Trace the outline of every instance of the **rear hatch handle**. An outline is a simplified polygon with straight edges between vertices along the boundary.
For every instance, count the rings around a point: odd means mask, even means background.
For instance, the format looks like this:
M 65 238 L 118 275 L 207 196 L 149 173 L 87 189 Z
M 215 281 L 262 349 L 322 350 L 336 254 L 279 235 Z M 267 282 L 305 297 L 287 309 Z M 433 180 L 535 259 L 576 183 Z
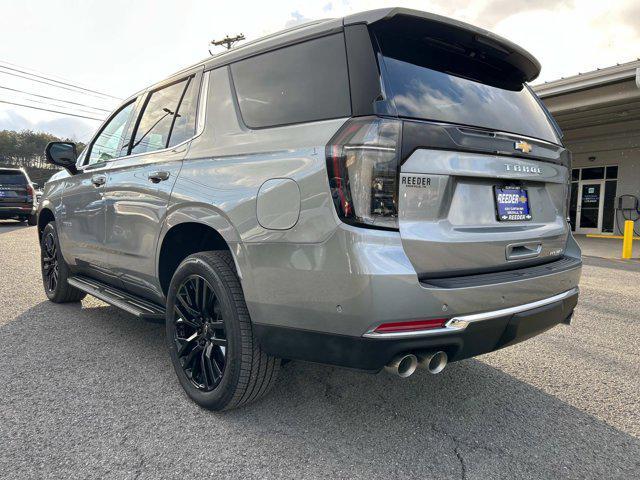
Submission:
M 527 242 L 525 243 L 516 243 L 507 245 L 506 250 L 506 260 L 518 260 L 522 259 L 533 258 L 539 256 L 542 251 L 542 242 Z

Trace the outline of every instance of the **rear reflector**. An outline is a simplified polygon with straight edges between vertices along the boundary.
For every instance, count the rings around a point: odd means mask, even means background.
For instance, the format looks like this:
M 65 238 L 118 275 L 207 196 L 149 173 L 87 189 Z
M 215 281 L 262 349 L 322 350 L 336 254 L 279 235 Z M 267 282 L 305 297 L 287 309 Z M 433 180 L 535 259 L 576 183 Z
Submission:
M 385 323 L 378 326 L 374 331 L 377 333 L 383 333 L 407 331 L 426 330 L 439 328 L 443 328 L 448 320 L 449 319 L 431 319 L 427 320 L 407 321 L 399 322 Z

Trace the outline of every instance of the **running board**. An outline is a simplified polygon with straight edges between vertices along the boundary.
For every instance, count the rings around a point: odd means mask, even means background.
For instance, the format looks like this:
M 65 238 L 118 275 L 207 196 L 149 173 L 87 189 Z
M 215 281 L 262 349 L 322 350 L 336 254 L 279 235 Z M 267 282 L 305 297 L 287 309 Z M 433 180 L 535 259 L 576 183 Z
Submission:
M 107 303 L 123 310 L 141 319 L 157 323 L 165 322 L 165 309 L 161 306 L 140 298 L 116 288 L 90 278 L 82 276 L 75 276 L 68 279 L 68 283 L 74 287 Z

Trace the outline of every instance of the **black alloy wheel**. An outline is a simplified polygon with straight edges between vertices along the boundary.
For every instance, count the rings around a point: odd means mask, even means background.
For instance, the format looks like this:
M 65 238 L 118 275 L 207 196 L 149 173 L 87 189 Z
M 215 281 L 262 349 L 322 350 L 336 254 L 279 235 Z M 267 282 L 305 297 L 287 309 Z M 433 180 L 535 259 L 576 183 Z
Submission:
M 199 252 L 188 256 L 179 265 L 173 275 L 167 292 L 166 337 L 169 354 L 179 382 L 187 395 L 195 402 L 205 408 L 218 411 L 227 410 L 246 405 L 264 396 L 275 383 L 281 360 L 264 353 L 253 334 L 253 327 L 233 258 L 229 250 Z
M 193 274 L 184 279 L 178 287 L 173 315 L 174 329 L 174 339 L 177 355 L 185 375 L 198 390 L 209 392 L 215 389 L 219 384 L 223 376 L 226 364 L 227 348 L 227 340 L 225 324 L 220 303 L 212 287 L 206 279 L 199 275 Z
M 45 233 L 42 243 L 42 247 L 43 251 L 42 256 L 42 265 L 45 288 L 50 292 L 55 292 L 59 281 L 59 263 L 57 253 L 57 248 L 54 233 L 50 231 Z
M 70 285 L 68 281 L 72 274 L 62 255 L 55 222 L 52 221 L 44 226 L 41 236 L 40 243 L 41 250 L 40 255 L 43 286 L 48 299 L 56 303 L 76 302 L 81 300 L 85 297 L 86 293 Z

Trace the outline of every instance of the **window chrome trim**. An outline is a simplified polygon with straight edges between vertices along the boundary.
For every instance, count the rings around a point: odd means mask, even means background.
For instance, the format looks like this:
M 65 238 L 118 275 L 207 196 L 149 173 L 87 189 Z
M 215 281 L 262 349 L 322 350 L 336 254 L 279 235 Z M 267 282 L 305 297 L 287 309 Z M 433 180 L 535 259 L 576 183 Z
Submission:
M 155 150 L 148 152 L 143 152 L 135 154 L 119 157 L 114 158 L 104 162 L 97 163 L 85 165 L 77 169 L 80 172 L 98 170 L 103 168 L 107 168 L 111 165 L 122 160 L 126 160 L 142 156 L 146 156 L 178 149 L 179 148 L 190 142 L 199 135 L 195 135 L 195 136 L 185 140 L 182 142 L 171 147 L 169 147 L 159 150 Z
M 193 136 L 173 146 L 147 152 L 143 152 L 114 158 L 104 162 L 99 162 L 92 164 L 87 164 L 77 167 L 78 172 L 97 170 L 109 167 L 112 163 L 133 158 L 161 153 L 177 149 L 192 141 L 203 133 L 206 122 L 206 105 L 207 101 L 209 70 L 202 75 L 202 81 L 207 83 L 201 83 L 200 93 L 198 103 L 198 107 L 196 111 L 196 132 Z
M 432 336 L 463 331 L 469 324 L 493 319 L 505 316 L 513 315 L 519 313 L 548 305 L 568 298 L 579 293 L 579 288 L 576 287 L 572 289 L 557 295 L 533 302 L 503 309 L 467 315 L 453 317 L 447 322 L 443 328 L 402 332 L 376 333 L 374 327 L 365 333 L 362 337 L 380 339 L 396 339 L 420 337 Z

